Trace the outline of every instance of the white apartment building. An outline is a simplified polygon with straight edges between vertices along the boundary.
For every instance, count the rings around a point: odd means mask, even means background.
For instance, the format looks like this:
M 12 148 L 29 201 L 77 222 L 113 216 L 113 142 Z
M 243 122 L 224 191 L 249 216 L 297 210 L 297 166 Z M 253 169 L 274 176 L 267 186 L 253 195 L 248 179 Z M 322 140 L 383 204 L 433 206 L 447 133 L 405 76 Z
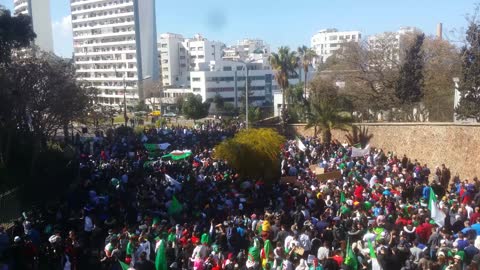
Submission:
M 225 102 L 233 103 L 235 107 L 239 107 L 242 101 L 240 99 L 245 96 L 246 80 L 247 75 L 244 63 L 232 61 L 212 61 L 209 66 L 209 70 L 195 71 L 191 71 L 190 76 L 192 93 L 202 95 L 202 100 L 213 99 L 217 94 L 221 95 Z M 272 94 L 274 79 L 272 70 L 261 62 L 256 63 L 248 63 L 249 92 L 251 93 L 249 103 L 255 105 L 261 105 L 267 102 L 271 103 L 273 98 Z
M 165 88 L 168 88 L 174 86 L 184 86 L 189 84 L 189 80 L 187 80 L 189 72 L 190 58 L 186 49 L 183 43 L 185 39 L 182 35 L 170 33 L 165 33 L 160 35 L 160 38 L 158 44 L 158 51 L 159 53 L 162 79 L 162 83 Z
M 160 34 L 160 38 L 158 44 L 158 50 L 160 54 L 160 61 L 163 86 L 167 88 L 172 87 L 184 87 L 190 85 L 189 71 L 199 70 L 207 68 L 210 61 L 217 61 L 221 59 L 225 44 L 220 42 L 210 41 L 198 34 L 191 38 L 184 38 L 182 35 L 171 33 Z
M 144 86 L 157 82 L 159 78 L 159 69 L 157 45 L 155 11 L 155 0 L 70 0 L 72 21 L 74 49 L 74 61 L 79 79 L 100 90 L 96 102 L 101 104 L 122 107 L 125 88 L 126 104 L 133 107 L 139 100 L 144 100 Z
M 405 37 L 412 34 L 417 33 L 421 33 L 420 29 L 413 27 L 402 27 L 396 32 L 386 32 L 374 35 L 368 37 L 368 46 L 370 50 L 380 50 L 386 53 L 385 58 L 394 61 L 400 61 L 401 56 L 401 52 L 405 49 L 406 44 L 405 41 Z
M 230 46 L 225 48 L 223 58 L 224 60 L 237 61 L 241 60 L 242 61 L 246 61 L 247 59 L 251 59 L 256 58 L 260 56 L 269 55 L 271 54 L 270 46 L 262 40 L 258 39 L 245 39 L 238 41 L 236 45 Z
M 359 42 L 362 37 L 361 32 L 357 31 L 340 31 L 340 32 L 336 29 L 324 29 L 313 35 L 311 39 L 311 47 L 314 49 L 318 56 L 317 61 L 320 61 L 320 63 L 325 62 L 327 58 L 331 56 L 337 50 L 342 47 L 342 43 L 351 42 Z
M 33 30 L 37 35 L 34 41 L 34 45 L 38 46 L 42 50 L 48 52 L 54 52 L 53 41 L 51 20 L 50 9 L 50 0 L 14 0 L 14 15 L 16 16 L 20 14 L 27 15 L 32 17 L 32 22 Z

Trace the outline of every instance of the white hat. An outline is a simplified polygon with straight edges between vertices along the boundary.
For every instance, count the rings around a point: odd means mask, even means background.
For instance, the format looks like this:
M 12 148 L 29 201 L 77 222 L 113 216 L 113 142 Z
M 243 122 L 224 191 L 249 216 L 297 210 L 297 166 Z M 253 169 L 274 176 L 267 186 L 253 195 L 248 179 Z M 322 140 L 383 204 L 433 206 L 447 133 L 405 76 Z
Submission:
M 17 243 L 18 243 L 22 240 L 21 239 L 19 236 L 15 236 L 14 238 L 14 242 Z

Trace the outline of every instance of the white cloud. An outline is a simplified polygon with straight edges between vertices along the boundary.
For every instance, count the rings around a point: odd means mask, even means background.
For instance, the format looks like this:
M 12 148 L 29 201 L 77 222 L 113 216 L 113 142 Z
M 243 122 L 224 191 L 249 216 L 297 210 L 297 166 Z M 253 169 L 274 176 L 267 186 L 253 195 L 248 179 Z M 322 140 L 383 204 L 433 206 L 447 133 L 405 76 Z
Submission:
M 71 16 L 69 15 L 64 17 L 59 21 L 53 21 L 52 25 L 54 44 L 54 49 L 56 54 L 61 56 L 70 58 L 72 56 L 73 48 L 73 38 L 72 31 Z

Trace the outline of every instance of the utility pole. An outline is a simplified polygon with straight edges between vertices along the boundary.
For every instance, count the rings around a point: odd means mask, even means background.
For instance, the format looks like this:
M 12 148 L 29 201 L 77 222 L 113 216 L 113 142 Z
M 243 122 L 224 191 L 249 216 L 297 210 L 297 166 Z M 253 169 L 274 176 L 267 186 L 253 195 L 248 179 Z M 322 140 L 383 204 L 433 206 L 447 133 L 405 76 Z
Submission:
M 248 100 L 249 92 L 248 86 L 249 84 L 249 72 L 247 64 L 245 64 L 246 74 L 246 84 L 245 88 L 246 92 L 245 94 L 246 100 L 246 129 L 248 130 L 249 125 L 249 121 L 248 117 L 249 113 L 249 98 Z
M 127 109 L 126 100 L 126 88 L 125 75 L 123 75 L 124 94 L 124 113 L 125 127 L 127 127 L 128 123 Z

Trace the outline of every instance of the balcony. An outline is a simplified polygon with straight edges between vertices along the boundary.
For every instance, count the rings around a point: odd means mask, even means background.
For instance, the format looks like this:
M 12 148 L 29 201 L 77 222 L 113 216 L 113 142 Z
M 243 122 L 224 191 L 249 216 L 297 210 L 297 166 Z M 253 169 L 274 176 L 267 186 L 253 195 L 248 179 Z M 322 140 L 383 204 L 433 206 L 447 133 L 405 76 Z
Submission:
M 111 27 L 119 27 L 130 26 L 134 26 L 134 20 L 127 22 L 120 22 L 109 24 L 98 24 L 94 26 L 80 27 L 75 27 L 74 26 L 73 31 L 78 32 L 83 31 L 87 31 L 95 29 L 99 29 Z
M 104 42 L 86 43 L 80 45 L 74 44 L 74 48 L 93 47 L 109 47 L 123 45 L 132 45 L 136 44 L 136 41 L 134 40 L 123 40 L 125 41 L 120 41 Z
M 134 14 L 133 10 L 132 12 L 127 12 L 105 15 L 88 17 L 84 18 L 80 18 L 74 19 L 72 17 L 72 23 L 84 22 L 93 21 L 98 21 L 106 19 L 118 18 L 127 17 L 132 17 L 133 19 Z
M 119 4 L 121 3 L 115 4 L 107 4 L 107 6 L 97 7 L 99 6 L 92 6 L 92 7 L 88 9 L 83 9 L 74 11 L 70 14 L 75 15 L 90 12 L 102 11 L 114 9 L 129 7 L 131 7 L 133 6 L 133 2 L 129 2 L 131 3 L 127 3 Z M 72 6 L 73 8 L 73 3 Z
M 114 33 L 114 32 L 109 33 L 93 34 L 88 35 L 74 36 L 74 38 L 72 39 L 76 40 L 91 39 L 105 37 L 112 37 L 131 36 L 135 36 L 135 31 L 126 31 L 124 32 L 118 32 Z
M 136 63 L 136 58 L 132 58 L 134 59 L 123 59 L 117 60 L 113 59 L 103 60 L 102 59 L 98 60 L 90 60 L 76 61 L 75 64 L 93 64 L 100 63 L 98 64 L 105 63 L 130 63 L 128 62 Z
M 130 53 L 128 54 L 136 53 L 136 50 L 111 50 L 109 51 L 88 52 L 75 52 L 75 56 L 89 56 L 106 55 L 123 54 Z

